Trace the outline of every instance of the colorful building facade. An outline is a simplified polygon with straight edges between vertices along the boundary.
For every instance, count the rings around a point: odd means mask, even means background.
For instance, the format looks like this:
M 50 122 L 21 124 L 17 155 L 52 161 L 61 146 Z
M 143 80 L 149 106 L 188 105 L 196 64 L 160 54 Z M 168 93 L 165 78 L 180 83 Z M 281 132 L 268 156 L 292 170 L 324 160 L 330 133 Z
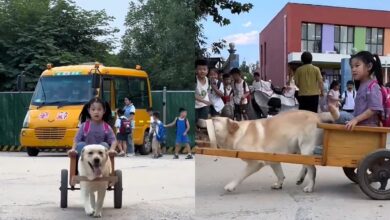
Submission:
M 300 56 L 303 51 L 310 51 L 313 55 L 313 64 L 318 65 L 326 75 L 328 80 L 340 79 L 341 75 L 340 69 L 342 59 L 347 58 L 355 51 L 367 50 L 380 55 L 385 75 L 385 81 L 389 81 L 390 73 L 387 67 L 390 66 L 390 11 L 371 10 L 313 5 L 288 3 L 271 21 L 260 33 L 260 71 L 264 79 L 271 80 L 276 85 L 281 86 L 286 85 L 295 70 L 300 64 Z

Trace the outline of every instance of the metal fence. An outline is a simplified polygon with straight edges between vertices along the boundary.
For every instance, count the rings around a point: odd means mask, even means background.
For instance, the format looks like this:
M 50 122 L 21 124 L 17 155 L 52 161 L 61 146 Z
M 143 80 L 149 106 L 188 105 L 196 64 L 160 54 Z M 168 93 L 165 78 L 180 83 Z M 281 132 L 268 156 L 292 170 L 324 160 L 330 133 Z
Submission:
M 31 92 L 5 92 L 0 94 L 0 146 L 6 145 L 17 146 L 19 145 L 19 135 L 25 115 L 28 109 L 32 95 Z M 194 100 L 194 91 L 152 91 L 152 97 L 153 109 L 161 112 L 161 115 L 164 115 L 167 123 L 171 122 L 174 118 L 178 116 L 178 111 L 180 107 L 182 107 L 188 110 L 188 118 L 191 125 L 191 129 L 189 133 L 189 136 L 191 140 L 191 145 L 194 146 L 195 131 L 194 124 L 195 119 Z M 167 136 L 167 145 L 171 147 L 175 145 L 175 129 L 168 129 Z M 165 103 L 165 112 L 164 109 L 164 101 Z

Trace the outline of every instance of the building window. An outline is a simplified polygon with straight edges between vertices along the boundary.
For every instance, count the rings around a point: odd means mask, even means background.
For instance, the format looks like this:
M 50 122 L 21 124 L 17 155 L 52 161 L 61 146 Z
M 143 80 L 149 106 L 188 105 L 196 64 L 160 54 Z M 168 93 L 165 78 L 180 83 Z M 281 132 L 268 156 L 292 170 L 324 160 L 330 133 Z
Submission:
M 307 51 L 315 53 L 320 53 L 321 51 L 322 37 L 322 26 L 321 24 L 307 23 L 302 23 L 301 30 L 301 50 L 303 51 Z
M 369 51 L 374 54 L 383 55 L 383 49 L 384 29 L 378 28 L 366 28 L 366 50 Z
M 351 54 L 352 52 L 353 47 L 354 43 L 354 29 L 353 27 L 341 26 L 334 26 L 334 50 L 339 54 Z

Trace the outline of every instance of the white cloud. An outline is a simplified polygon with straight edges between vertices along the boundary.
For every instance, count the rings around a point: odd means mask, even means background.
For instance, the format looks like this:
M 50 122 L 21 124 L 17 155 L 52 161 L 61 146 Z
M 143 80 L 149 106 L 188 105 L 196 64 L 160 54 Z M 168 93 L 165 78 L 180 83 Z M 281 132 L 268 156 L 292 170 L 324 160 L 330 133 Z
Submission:
M 252 22 L 250 21 L 247 22 L 242 25 L 245 27 L 250 27 L 252 24 Z
M 257 31 L 250 31 L 252 32 L 241 33 L 230 35 L 223 38 L 229 43 L 232 42 L 236 44 L 237 45 L 248 45 L 255 44 L 257 43 L 259 38 L 258 33 Z

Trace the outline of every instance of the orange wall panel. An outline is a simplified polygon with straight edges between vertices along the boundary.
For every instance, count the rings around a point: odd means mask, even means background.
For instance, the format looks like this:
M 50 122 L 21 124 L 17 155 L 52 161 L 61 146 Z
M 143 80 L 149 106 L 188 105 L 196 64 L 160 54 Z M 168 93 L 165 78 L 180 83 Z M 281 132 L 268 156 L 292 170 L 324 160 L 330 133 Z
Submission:
M 384 55 L 386 55 L 390 54 L 390 29 L 386 28 L 388 29 L 385 29 L 384 38 Z

